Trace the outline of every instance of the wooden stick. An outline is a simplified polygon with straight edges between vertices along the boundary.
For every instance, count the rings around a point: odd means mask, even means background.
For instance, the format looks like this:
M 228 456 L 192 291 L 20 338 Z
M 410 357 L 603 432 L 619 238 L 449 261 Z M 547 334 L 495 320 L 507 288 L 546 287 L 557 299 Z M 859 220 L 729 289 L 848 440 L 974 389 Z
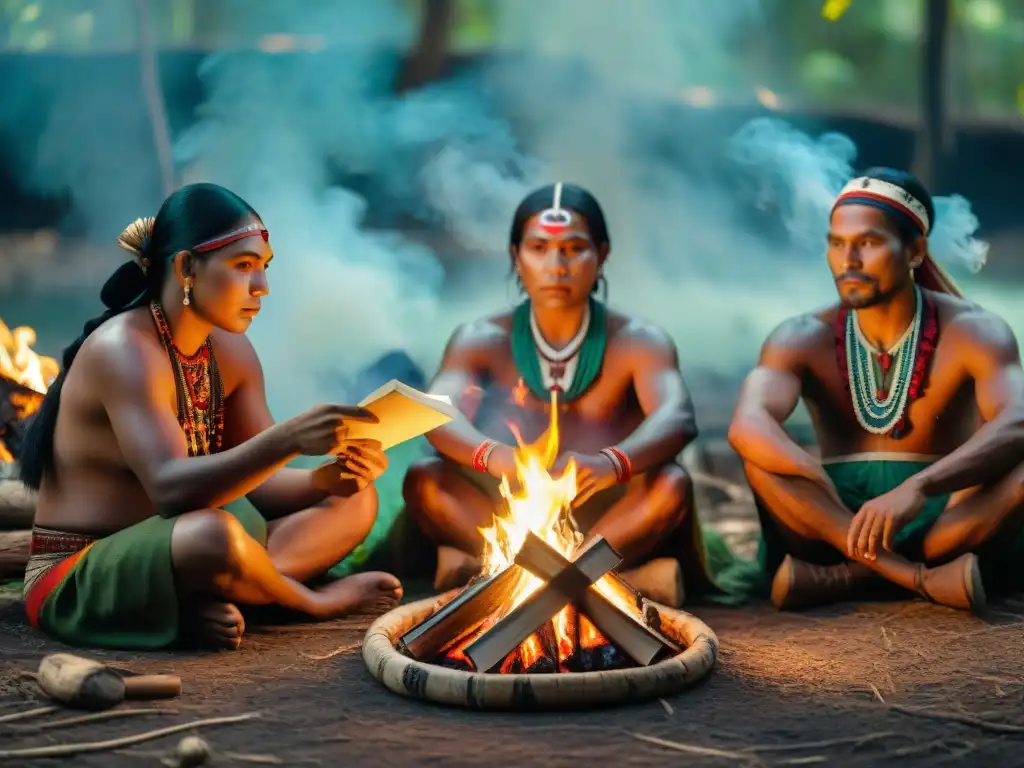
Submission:
M 48 706 L 46 707 L 38 708 L 21 712 L 0 716 L 0 723 L 7 723 L 19 720 L 40 716 L 54 712 L 60 709 L 56 706 Z
M 623 653 L 641 666 L 648 666 L 666 649 L 675 654 L 680 650 L 676 644 L 644 622 L 639 607 L 636 614 L 625 610 L 609 600 L 596 588 L 587 588 L 577 601 L 581 612 L 596 626 L 599 631 Z M 537 537 L 529 534 L 517 555 L 517 561 L 526 569 L 542 580 L 549 581 L 559 572 L 569 565 L 569 561 Z M 601 578 L 609 580 L 613 588 L 619 592 L 623 604 L 635 605 L 642 601 L 634 591 L 613 573 L 607 573 Z
M 477 672 L 492 671 L 511 652 L 545 622 L 549 620 L 573 600 L 583 595 L 595 581 L 621 562 L 621 556 L 603 539 L 596 539 L 593 545 L 581 554 L 578 559 L 562 570 L 530 597 L 466 647 L 465 654 Z M 531 532 L 527 537 L 526 542 L 535 541 L 540 548 L 555 552 Z M 517 555 L 517 561 L 528 548 L 525 543 Z
M 895 704 L 886 704 L 887 708 L 906 715 L 930 719 L 954 722 L 975 727 L 988 732 L 1008 734 L 1019 734 L 1024 733 L 1024 726 L 992 722 L 983 720 L 970 715 L 924 709 Z
M 41 724 L 12 725 L 8 727 L 22 733 L 34 733 L 45 730 L 106 720 L 126 717 L 161 714 L 178 714 L 178 710 L 168 709 L 150 709 L 134 709 L 112 710 L 46 722 Z
M 754 755 L 686 744 L 633 732 L 630 735 L 639 740 L 659 746 L 682 752 L 707 756 L 724 758 L 744 762 L 751 762 L 757 760 Z
M 498 612 L 525 574 L 518 566 L 513 565 L 501 573 L 483 580 L 465 589 L 454 599 L 444 605 L 425 620 L 402 636 L 398 643 L 399 650 L 417 659 L 428 660 L 437 656 L 472 632 L 485 620 Z
M 302 652 L 301 655 L 309 659 L 316 661 L 321 661 L 330 659 L 349 651 L 356 650 L 362 647 L 362 642 L 341 646 L 326 654 L 320 655 L 313 655 Z
M 150 731 L 131 736 L 97 742 L 88 742 L 8 750 L 0 750 L 0 760 L 18 758 L 65 757 L 88 752 L 111 750 L 155 739 L 194 728 L 242 722 L 260 717 L 260 713 L 255 712 L 237 716 L 211 718 Z
M 0 531 L 0 579 L 15 576 L 23 576 L 29 557 L 31 538 L 31 531 L 26 530 L 22 531 Z
M 769 752 L 794 751 L 804 749 L 812 749 L 849 744 L 862 744 L 897 735 L 894 731 L 885 731 L 855 736 L 809 742 L 801 742 L 788 744 L 757 745 L 743 748 L 743 751 L 752 753 Z

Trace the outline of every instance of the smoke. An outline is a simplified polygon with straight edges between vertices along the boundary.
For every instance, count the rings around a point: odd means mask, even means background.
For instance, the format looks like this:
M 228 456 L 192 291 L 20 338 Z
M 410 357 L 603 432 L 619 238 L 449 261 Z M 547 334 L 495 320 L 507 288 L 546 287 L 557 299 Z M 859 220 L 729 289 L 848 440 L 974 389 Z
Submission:
M 614 249 L 606 268 L 612 306 L 664 326 L 677 341 L 684 370 L 700 366 L 731 373 L 749 368 L 766 333 L 785 317 L 829 303 L 835 294 L 822 254 L 831 199 L 853 172 L 857 149 L 838 133 L 811 137 L 776 119 L 758 119 L 736 130 L 731 117 L 674 103 L 689 88 L 747 101 L 759 85 L 756 72 L 738 71 L 734 51 L 763 25 L 759 0 L 710 3 L 700 0 L 555 0 L 496 3 L 499 45 L 515 53 L 402 97 L 392 95 L 395 69 L 415 33 L 402 0 L 236 1 L 225 16 L 236 29 L 323 37 L 325 50 L 279 56 L 238 50 L 211 55 L 200 72 L 206 95 L 196 123 L 178 135 L 174 152 L 187 181 L 207 180 L 229 185 L 264 216 L 277 256 L 270 274 L 271 295 L 250 333 L 265 367 L 272 410 L 282 419 L 321 399 L 339 397 L 337 373 L 351 375 L 390 349 L 403 349 L 428 372 L 434 369 L 448 335 L 459 323 L 508 307 L 515 298 L 507 283 L 507 231 L 515 205 L 531 187 L 560 179 L 584 185 L 600 199 L 607 215 Z M 65 154 L 86 156 L 63 168 L 59 143 L 45 141 L 37 176 L 41 182 L 70 186 L 81 209 L 102 227 L 151 212 L 156 205 L 148 178 L 114 184 L 130 146 L 150 153 L 151 139 L 137 136 L 142 104 L 127 122 L 104 119 L 63 148 Z M 980 253 L 971 238 L 978 224 L 965 200 L 956 197 L 940 204 L 944 241 L 961 243 L 951 256 Z M 467 267 L 447 275 L 436 251 L 399 233 L 398 221 L 446 231 L 447 244 L 472 257 Z M 61 108 L 64 115 L 95 93 L 105 93 L 103 84 L 78 84 L 81 94 Z M 110 135 L 95 127 L 122 125 Z M 351 181 L 339 187 L 332 171 Z

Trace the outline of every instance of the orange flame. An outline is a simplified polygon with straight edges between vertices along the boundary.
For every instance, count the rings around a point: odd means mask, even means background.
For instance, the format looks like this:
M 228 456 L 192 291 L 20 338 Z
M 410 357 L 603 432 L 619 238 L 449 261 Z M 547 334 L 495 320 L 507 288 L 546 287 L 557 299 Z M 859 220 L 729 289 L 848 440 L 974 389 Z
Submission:
M 9 393 L 8 400 L 19 420 L 25 419 L 37 410 L 42 401 L 40 395 L 44 394 L 59 371 L 58 362 L 52 358 L 38 355 L 30 349 L 36 340 L 36 333 L 33 328 L 23 326 L 10 329 L 0 319 L 0 377 L 6 378 L 32 391 L 19 390 Z M 14 457 L 0 439 L 0 463 L 10 463 L 14 461 Z
M 558 456 L 559 442 L 557 392 L 552 390 L 549 426 L 533 444 L 525 444 L 514 424 L 509 426 L 516 438 L 515 463 L 519 489 L 514 492 L 507 476 L 502 477 L 500 492 L 505 501 L 504 509 L 494 515 L 492 527 L 479 529 L 484 541 L 482 560 L 484 574 L 496 574 L 511 566 L 528 533 L 532 532 L 565 557 L 571 559 L 583 542 L 583 537 L 572 514 L 571 503 L 577 494 L 576 465 L 571 460 L 561 477 L 554 478 L 548 473 Z M 573 635 L 569 628 L 575 611 L 568 605 L 552 619 L 560 663 L 572 652 Z M 501 613 L 505 616 L 543 586 L 544 581 L 523 570 L 521 579 Z M 594 585 L 608 599 L 625 610 L 632 611 L 628 597 L 619 593 L 611 579 L 605 576 Z M 580 616 L 580 648 L 599 644 L 600 633 Z M 520 654 L 532 656 L 537 649 L 520 646 Z
M 36 333 L 33 328 L 25 326 L 10 329 L 0 319 L 0 375 L 39 393 L 44 394 L 60 370 L 56 359 L 36 354 L 31 348 L 36 342 Z
M 511 394 L 513 403 L 520 407 L 525 406 L 526 399 L 528 391 L 523 379 L 519 378 L 517 385 L 513 389 Z

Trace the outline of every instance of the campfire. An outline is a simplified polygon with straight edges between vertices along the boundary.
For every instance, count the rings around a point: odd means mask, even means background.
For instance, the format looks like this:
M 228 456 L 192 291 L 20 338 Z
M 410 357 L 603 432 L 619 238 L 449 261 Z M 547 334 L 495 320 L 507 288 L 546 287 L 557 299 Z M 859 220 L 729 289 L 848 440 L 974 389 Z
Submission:
M 517 436 L 516 464 L 517 488 L 505 477 L 502 482 L 503 509 L 496 513 L 491 527 L 481 530 L 485 543 L 482 574 L 460 593 L 439 604 L 431 615 L 401 636 L 397 648 L 416 660 L 462 671 L 513 674 L 592 672 L 646 666 L 680 652 L 680 647 L 660 631 L 660 613 L 611 572 L 621 563 L 621 556 L 601 537 L 584 544 L 570 507 L 577 491 L 576 468 L 571 463 L 563 476 L 555 478 L 548 473 L 558 452 L 557 395 L 553 392 L 549 427 L 534 444 L 527 445 Z
M 0 463 L 13 463 L 18 457 L 25 420 L 38 409 L 50 384 L 59 372 L 59 365 L 55 359 L 36 354 L 32 348 L 36 341 L 36 333 L 34 329 L 24 326 L 11 329 L 0 320 Z

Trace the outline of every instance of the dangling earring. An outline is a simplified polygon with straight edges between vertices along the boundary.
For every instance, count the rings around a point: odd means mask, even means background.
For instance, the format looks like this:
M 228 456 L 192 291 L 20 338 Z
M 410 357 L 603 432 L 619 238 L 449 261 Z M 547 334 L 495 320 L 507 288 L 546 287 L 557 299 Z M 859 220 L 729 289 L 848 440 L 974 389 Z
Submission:
M 191 281 L 186 279 L 184 286 L 184 297 L 182 302 L 184 306 L 189 306 L 191 303 L 190 295 L 191 289 Z

